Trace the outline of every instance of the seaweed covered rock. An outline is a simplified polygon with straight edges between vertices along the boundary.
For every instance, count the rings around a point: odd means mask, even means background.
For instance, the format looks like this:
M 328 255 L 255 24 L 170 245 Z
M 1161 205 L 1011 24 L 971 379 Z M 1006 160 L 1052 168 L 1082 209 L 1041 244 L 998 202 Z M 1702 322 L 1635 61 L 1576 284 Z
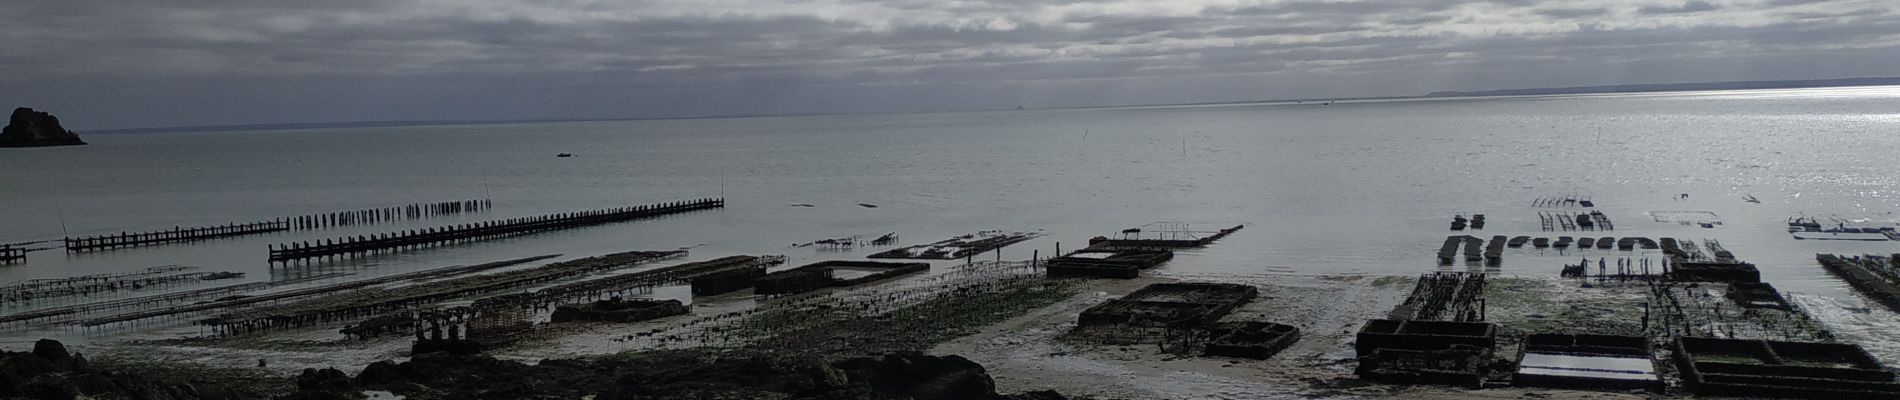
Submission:
M 351 392 L 358 391 L 350 377 L 341 371 L 334 368 L 316 369 L 308 368 L 303 370 L 296 380 L 298 390 L 309 391 Z
M 940 357 L 924 355 L 920 353 L 888 354 L 878 359 L 861 358 L 842 361 L 836 364 L 844 370 L 853 382 L 865 382 L 882 398 L 903 398 L 921 400 L 947 400 L 992 398 L 996 396 L 994 383 L 981 365 L 959 356 Z
M 41 339 L 36 342 L 31 354 L 52 362 L 57 362 L 66 360 L 72 356 L 70 354 L 62 343 L 58 341 L 49 339 Z
M 15 109 L 10 116 L 8 125 L 0 130 L 0 147 L 28 147 L 82 145 L 86 144 L 77 134 L 61 126 L 57 118 L 45 112 L 36 111 L 30 108 L 21 107 Z

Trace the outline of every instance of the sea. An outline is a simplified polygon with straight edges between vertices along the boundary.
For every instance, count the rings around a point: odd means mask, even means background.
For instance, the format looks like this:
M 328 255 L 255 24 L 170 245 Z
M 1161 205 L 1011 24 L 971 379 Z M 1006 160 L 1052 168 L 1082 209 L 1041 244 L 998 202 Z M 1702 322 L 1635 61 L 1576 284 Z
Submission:
M 1555 276 L 1566 261 L 1662 257 L 1656 252 L 1511 249 L 1499 266 L 1440 265 L 1434 256 L 1447 235 L 1670 237 L 1717 244 L 1761 268 L 1764 279 L 1786 292 L 1831 299 L 1849 309 L 1873 306 L 1815 262 L 1815 253 L 1900 254 L 1900 243 L 1797 240 L 1786 230 L 1789 218 L 1813 217 L 1830 226 L 1894 226 L 1900 216 L 1900 87 L 1843 88 L 1202 105 L 937 113 L 528 123 L 85 135 L 87 146 L 0 150 L 0 243 L 32 243 L 68 237 L 258 221 L 305 214 L 451 200 L 490 199 L 494 208 L 482 212 L 382 225 L 276 233 L 98 252 L 35 251 L 22 263 L 0 266 L 0 285 L 33 279 L 134 271 L 168 264 L 247 273 L 239 282 L 261 282 L 340 272 L 356 278 L 548 254 L 574 258 L 631 250 L 688 249 L 693 260 L 740 254 L 786 255 L 794 265 L 829 259 L 857 259 L 884 248 L 831 249 L 793 246 L 821 239 L 897 233 L 905 246 L 994 230 L 1039 233 L 1038 238 L 973 258 L 1016 260 L 1045 257 L 1130 228 L 1207 232 L 1238 225 L 1246 228 L 1205 248 L 1186 250 L 1152 274 L 1195 280 L 1303 275 L 1403 275 L 1476 270 L 1508 275 Z M 271 245 L 508 218 L 691 199 L 723 196 L 724 209 L 321 262 L 274 266 L 266 260 Z M 1538 213 L 1601 211 L 1616 224 L 1612 232 L 1546 232 Z M 1485 230 L 1450 231 L 1452 217 L 1485 213 Z M 1534 207 L 1548 198 L 1590 199 L 1594 209 Z M 1676 220 L 1683 213 L 1713 216 L 1707 226 Z

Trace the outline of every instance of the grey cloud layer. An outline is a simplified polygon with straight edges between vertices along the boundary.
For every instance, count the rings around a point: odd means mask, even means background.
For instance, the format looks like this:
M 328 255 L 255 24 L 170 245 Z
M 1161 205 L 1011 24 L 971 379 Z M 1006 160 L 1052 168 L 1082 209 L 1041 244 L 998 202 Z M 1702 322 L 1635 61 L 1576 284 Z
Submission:
M 137 0 L 108 2 L 24 0 L 1 8 L 0 77 L 0 100 L 74 107 L 124 125 L 344 119 L 611 117 L 733 113 L 886 111 L 1002 107 L 1022 103 L 1049 106 L 1268 98 L 1412 94 L 1425 90 L 1709 79 L 1775 79 L 1877 74 L 1900 59 L 1900 19 L 1885 0 L 1641 0 L 1586 2 L 1547 0 L 1176 1 L 926 0 L 684 1 L 496 0 L 195 1 Z M 252 108 L 241 118 L 203 115 L 216 107 Z M 148 104 L 168 96 L 190 96 L 160 107 Z

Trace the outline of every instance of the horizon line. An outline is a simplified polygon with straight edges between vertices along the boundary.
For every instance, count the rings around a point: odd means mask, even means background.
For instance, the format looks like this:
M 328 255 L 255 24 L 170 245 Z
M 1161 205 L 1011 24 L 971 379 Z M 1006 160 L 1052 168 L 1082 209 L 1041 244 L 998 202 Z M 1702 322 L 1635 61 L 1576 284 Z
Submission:
M 945 113 L 1016 111 L 1049 111 L 1152 107 L 1197 106 L 1288 103 L 1435 99 L 1546 96 L 1742 90 L 1789 89 L 1900 85 L 1900 77 L 1854 77 L 1838 78 L 1658 83 L 1635 83 L 1583 86 L 1496 89 L 1465 91 L 1434 91 L 1421 95 L 1267 99 L 1223 101 L 1103 105 L 1038 108 L 997 108 L 887 112 L 785 113 L 644 117 L 561 118 L 476 120 L 387 120 L 230 124 L 146 127 L 91 130 L 85 133 L 106 135 L 156 133 L 254 131 L 382 127 L 437 126 L 579 122 L 659 121 L 670 120 L 770 118 L 826 116 L 934 114 Z M 1690 86 L 1705 85 L 1751 85 L 1772 85 L 1765 87 L 1698 88 Z

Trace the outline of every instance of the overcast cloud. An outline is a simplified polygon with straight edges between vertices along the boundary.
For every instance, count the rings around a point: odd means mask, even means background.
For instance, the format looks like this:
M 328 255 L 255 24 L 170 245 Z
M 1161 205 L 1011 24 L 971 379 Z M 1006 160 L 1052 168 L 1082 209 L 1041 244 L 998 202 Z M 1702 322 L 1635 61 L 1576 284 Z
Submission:
M 1890 0 L 1488 0 L 1245 1 L 1241 0 L 1112 1 L 1006 0 L 690 0 L 608 1 L 578 0 L 13 0 L 0 10 L 0 102 L 49 109 L 79 129 L 180 125 L 334 121 L 661 117 L 730 114 L 949 110 L 1421 94 L 1431 91 L 1658 82 L 1900 76 L 1900 18 Z

